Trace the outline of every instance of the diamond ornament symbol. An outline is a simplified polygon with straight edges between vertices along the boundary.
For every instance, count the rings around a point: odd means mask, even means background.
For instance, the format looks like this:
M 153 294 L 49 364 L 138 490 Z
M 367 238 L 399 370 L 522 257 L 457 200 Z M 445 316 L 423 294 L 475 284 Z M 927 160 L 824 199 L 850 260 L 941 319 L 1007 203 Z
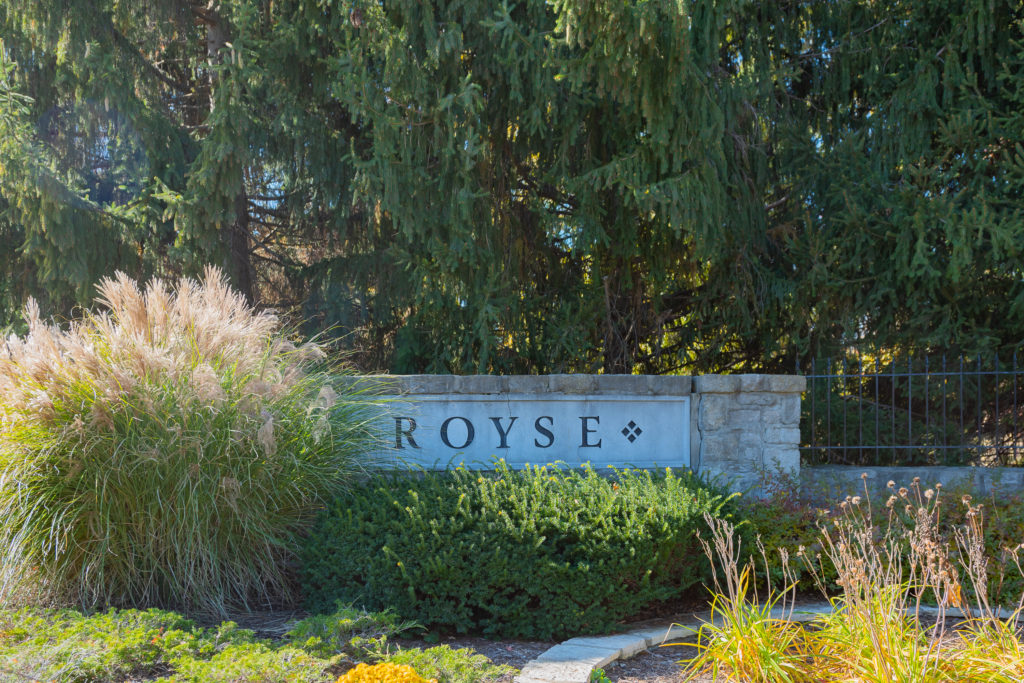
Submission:
M 632 419 L 625 428 L 620 431 L 627 439 L 632 444 L 642 433 L 643 431 Z

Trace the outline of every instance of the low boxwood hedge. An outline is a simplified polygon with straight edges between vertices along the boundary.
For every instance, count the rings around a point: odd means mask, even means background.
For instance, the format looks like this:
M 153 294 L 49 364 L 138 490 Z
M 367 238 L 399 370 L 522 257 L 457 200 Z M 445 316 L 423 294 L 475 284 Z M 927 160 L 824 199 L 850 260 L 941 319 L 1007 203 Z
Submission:
M 729 496 L 688 474 L 617 471 L 605 478 L 591 469 L 566 470 L 548 466 L 514 471 L 499 462 L 491 474 L 462 470 L 378 476 L 333 502 L 317 521 L 303 551 L 303 582 L 309 610 L 329 610 L 339 601 L 376 609 L 391 609 L 426 626 L 509 637 L 548 639 L 588 632 L 608 632 L 625 619 L 657 603 L 673 599 L 706 577 L 709 566 L 694 533 L 705 526 L 704 513 L 723 514 Z

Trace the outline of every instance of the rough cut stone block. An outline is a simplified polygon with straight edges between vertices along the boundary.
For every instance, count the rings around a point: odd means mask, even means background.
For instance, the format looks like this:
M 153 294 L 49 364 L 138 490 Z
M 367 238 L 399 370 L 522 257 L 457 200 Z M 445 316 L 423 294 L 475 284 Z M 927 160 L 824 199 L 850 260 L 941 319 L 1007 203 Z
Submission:
M 737 376 L 739 380 L 739 392 L 766 392 L 771 391 L 771 376 L 758 374 L 743 374 Z
M 742 466 L 746 469 L 754 470 L 761 466 L 763 453 L 762 446 L 759 440 L 755 441 L 749 440 L 745 441 L 741 440 L 740 445 L 735 454 L 732 460 L 738 465 Z
M 992 481 L 995 488 L 1006 487 L 1002 490 L 1012 490 L 1024 487 L 1024 472 L 1019 468 L 1010 467 L 1008 468 L 1000 467 L 1002 468 L 985 468 Z M 971 468 L 976 470 L 979 468 Z
M 403 387 L 403 393 L 417 395 L 449 394 L 455 390 L 458 378 L 453 375 L 411 375 L 409 376 L 395 376 Z
M 736 399 L 737 404 L 745 406 L 765 406 L 777 404 L 780 398 L 777 394 L 769 393 L 764 393 L 753 392 L 749 393 L 740 393 L 736 395 Z
M 690 376 L 650 376 L 651 392 L 657 395 L 665 395 L 676 396 L 688 395 L 691 393 L 692 379 Z
M 515 375 L 508 377 L 509 383 L 509 392 L 513 394 L 544 394 L 549 392 L 549 376 L 545 375 Z
M 610 645 L 604 646 L 573 644 L 566 642 L 549 649 L 533 660 L 537 662 L 561 664 L 585 664 L 593 668 L 600 668 L 619 657 L 620 649 Z
M 454 393 L 463 394 L 495 394 L 508 393 L 509 383 L 509 377 L 505 376 L 481 375 L 464 375 L 462 376 L 457 376 L 454 388 Z
M 647 644 L 644 638 L 629 634 L 601 637 L 576 637 L 562 643 L 560 647 L 573 646 L 579 646 L 603 649 L 611 648 L 617 652 L 617 658 L 627 658 L 645 649 Z M 598 668 L 605 664 L 598 664 Z
M 647 395 L 651 394 L 650 377 L 643 375 L 599 375 L 597 379 L 597 391 L 602 394 Z
M 734 393 L 739 391 L 740 383 L 739 376 L 723 375 L 701 375 L 693 378 L 693 389 L 694 393 Z
M 541 662 L 533 661 L 524 666 L 516 680 L 525 682 L 531 679 L 548 683 L 587 683 L 594 668 L 588 664 L 577 662 Z
M 798 425 L 800 416 L 800 402 L 798 394 L 788 394 L 781 397 L 778 405 L 768 406 L 764 408 L 764 420 L 765 424 L 773 424 L 783 426 Z
M 734 429 L 738 434 L 739 443 L 743 446 L 755 446 L 760 447 L 763 442 L 763 429 L 758 421 L 751 423 L 740 425 Z
M 801 412 L 801 402 L 799 394 L 786 395 L 781 401 L 782 409 L 782 424 L 789 424 L 798 425 L 800 420 Z
M 778 393 L 803 393 L 806 389 L 806 377 L 798 375 L 769 375 L 769 390 Z
M 716 395 L 704 395 L 700 397 L 699 416 L 699 429 L 704 434 L 722 429 L 729 421 L 729 414 L 733 404 L 732 397 Z
M 709 434 L 704 437 L 701 444 L 701 456 L 703 465 L 706 466 L 711 462 L 731 459 L 737 451 L 739 446 L 738 439 L 738 434 L 734 432 L 719 433 Z
M 800 468 L 800 457 L 798 448 L 776 448 L 766 447 L 763 454 L 764 464 L 765 468 L 770 472 L 774 471 L 779 472 L 794 474 L 798 473 Z
M 733 393 L 737 392 L 798 393 L 806 390 L 806 378 L 795 375 L 779 375 L 741 374 L 739 375 L 701 375 L 693 378 L 693 392 L 698 393 Z
M 596 392 L 597 388 L 597 376 L 584 374 L 561 374 L 561 375 L 549 375 L 550 385 L 549 383 L 550 391 L 557 393 L 570 394 L 591 394 Z
M 729 412 L 728 419 L 728 425 L 732 428 L 737 428 L 754 431 L 757 434 L 760 430 L 762 411 L 757 409 L 739 409 L 735 407 Z
M 629 635 L 635 635 L 644 638 L 648 647 L 656 647 L 666 642 L 689 639 L 696 637 L 700 627 L 703 622 L 696 620 L 688 620 L 682 624 L 675 624 L 670 627 L 651 628 L 635 631 L 631 631 Z
M 753 374 L 745 374 L 736 376 L 740 379 L 739 391 L 744 392 L 798 393 L 804 391 L 806 386 L 806 380 L 803 376 L 795 375 L 775 375 Z
M 783 444 L 798 445 L 800 438 L 800 430 L 798 427 L 776 426 L 767 426 L 764 431 L 764 442 L 771 444 Z
M 920 478 L 923 487 L 930 488 L 939 483 L 948 488 L 963 487 L 977 497 L 1018 493 L 1024 488 L 1024 468 L 1003 467 L 864 467 L 829 465 L 802 467 L 800 476 L 802 489 L 813 494 L 831 498 L 840 499 L 847 495 L 862 495 L 865 483 L 860 476 L 866 473 L 868 488 L 872 496 L 887 497 L 890 493 L 886 485 L 891 479 L 897 487 L 910 485 L 915 476 Z

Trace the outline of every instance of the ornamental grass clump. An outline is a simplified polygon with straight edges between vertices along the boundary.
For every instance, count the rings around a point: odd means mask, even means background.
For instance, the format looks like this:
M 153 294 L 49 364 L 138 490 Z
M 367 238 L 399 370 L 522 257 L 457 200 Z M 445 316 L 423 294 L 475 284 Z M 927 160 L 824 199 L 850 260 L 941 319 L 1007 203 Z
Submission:
M 0 541 L 6 551 L 0 561 L 0 599 L 5 603 L 28 600 L 81 605 L 160 605 L 219 613 L 234 608 L 273 604 L 290 598 L 292 584 L 287 570 L 300 534 L 322 501 L 341 493 L 377 443 L 371 426 L 376 407 L 357 395 L 338 396 L 330 384 L 335 371 L 315 343 L 296 347 L 284 337 L 277 317 L 250 308 L 216 269 L 209 268 L 201 282 L 183 278 L 173 287 L 154 279 L 143 290 L 122 273 L 99 284 L 100 312 L 88 312 L 64 328 L 45 322 L 33 300 L 27 306 L 28 335 L 0 344 Z

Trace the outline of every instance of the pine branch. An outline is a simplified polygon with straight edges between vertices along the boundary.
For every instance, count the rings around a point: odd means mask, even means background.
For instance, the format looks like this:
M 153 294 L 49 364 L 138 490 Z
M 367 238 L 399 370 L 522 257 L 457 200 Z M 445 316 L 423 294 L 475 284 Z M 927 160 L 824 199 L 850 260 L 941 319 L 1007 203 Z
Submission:
M 166 85 L 182 93 L 187 94 L 192 92 L 191 85 L 187 83 L 173 79 L 148 60 L 138 47 L 119 31 L 111 25 L 110 30 L 116 43 L 129 53 L 132 58 L 144 67 L 147 71 L 153 75 Z

